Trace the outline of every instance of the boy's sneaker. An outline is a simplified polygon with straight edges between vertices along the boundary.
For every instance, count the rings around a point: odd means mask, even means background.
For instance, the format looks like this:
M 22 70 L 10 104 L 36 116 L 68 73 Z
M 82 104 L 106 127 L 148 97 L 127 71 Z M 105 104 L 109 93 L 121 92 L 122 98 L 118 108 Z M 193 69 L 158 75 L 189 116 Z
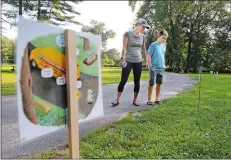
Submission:
M 147 105 L 149 105 L 153 106 L 155 103 L 151 101 L 149 101 L 148 100 Z
M 155 101 L 155 104 L 161 104 L 161 101 Z

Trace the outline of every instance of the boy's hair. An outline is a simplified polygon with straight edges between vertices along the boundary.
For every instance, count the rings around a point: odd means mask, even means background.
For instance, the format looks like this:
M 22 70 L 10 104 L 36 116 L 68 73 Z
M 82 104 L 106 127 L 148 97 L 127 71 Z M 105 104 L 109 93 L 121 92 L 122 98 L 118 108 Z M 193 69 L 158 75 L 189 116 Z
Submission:
M 156 30 L 155 33 L 155 37 L 157 38 L 163 35 L 167 35 L 168 37 L 168 32 L 165 30 L 159 30 L 161 31 Z

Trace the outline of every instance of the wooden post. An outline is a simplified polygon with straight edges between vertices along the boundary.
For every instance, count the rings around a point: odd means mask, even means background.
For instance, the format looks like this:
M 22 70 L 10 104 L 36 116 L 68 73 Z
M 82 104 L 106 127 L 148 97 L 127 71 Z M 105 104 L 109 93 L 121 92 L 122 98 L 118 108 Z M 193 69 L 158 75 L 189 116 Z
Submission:
M 67 88 L 68 108 L 68 124 L 69 148 L 70 158 L 75 159 L 79 158 L 79 130 L 78 117 L 79 113 L 78 112 L 77 93 L 77 86 L 76 88 L 77 81 L 76 76 L 77 78 L 77 71 L 76 73 L 77 68 L 76 61 L 76 39 L 75 32 L 71 30 L 65 30 L 65 40 L 66 52 L 66 56 L 67 64 L 66 62 L 67 68 Z

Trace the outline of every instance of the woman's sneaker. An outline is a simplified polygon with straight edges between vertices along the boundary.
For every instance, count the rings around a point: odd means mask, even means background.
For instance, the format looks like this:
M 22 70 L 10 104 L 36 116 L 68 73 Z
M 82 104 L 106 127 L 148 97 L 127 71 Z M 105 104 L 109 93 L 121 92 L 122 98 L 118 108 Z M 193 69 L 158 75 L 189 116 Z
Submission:
M 119 105 L 119 103 L 116 99 L 115 101 L 111 103 L 113 105 L 110 107 L 115 107 Z

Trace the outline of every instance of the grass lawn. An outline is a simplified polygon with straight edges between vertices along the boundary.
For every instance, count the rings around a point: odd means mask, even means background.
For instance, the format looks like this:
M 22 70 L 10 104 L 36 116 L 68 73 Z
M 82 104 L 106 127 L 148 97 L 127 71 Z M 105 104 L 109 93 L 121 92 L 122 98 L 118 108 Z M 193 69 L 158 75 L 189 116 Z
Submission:
M 15 73 L 11 71 L 12 67 L 13 66 L 5 65 L 3 66 L 2 67 L 2 95 L 12 95 L 16 94 L 16 73 Z M 119 83 L 121 74 L 121 68 L 102 68 L 102 78 L 103 84 L 108 84 Z M 141 79 L 143 80 L 147 80 L 149 78 L 149 74 L 148 71 L 143 71 Z M 128 81 L 133 81 L 133 74 L 131 73 Z
M 11 71 L 13 65 L 4 65 L 2 66 L 1 67 L 1 75 L 2 73 L 1 78 L 1 95 L 5 96 L 6 95 L 12 95 L 16 94 L 16 73 Z
M 199 111 L 197 106 L 198 102 L 198 84 L 191 90 L 187 92 L 179 94 L 178 96 L 168 100 L 156 108 L 149 109 L 149 110 L 131 113 L 128 116 L 121 120 L 112 124 L 89 133 L 80 138 L 80 153 L 81 157 L 86 159 L 101 158 L 106 158 L 110 159 L 117 158 L 147 158 L 160 159 L 164 158 L 179 159 L 231 159 L 231 88 L 231 75 L 218 75 L 217 79 L 215 75 L 203 74 L 202 78 L 201 97 L 201 105 Z M 34 157 L 36 158 L 64 158 L 69 157 L 65 146 L 62 148 L 55 149 Z M 198 75 L 192 75 L 190 76 L 198 78 Z
M 121 68 L 115 67 L 117 68 L 102 68 L 102 78 L 103 84 L 109 84 L 118 83 L 120 82 L 121 74 Z M 145 80 L 149 79 L 149 72 L 147 71 L 142 71 L 142 73 L 141 80 Z M 129 82 L 133 81 L 133 75 L 132 71 L 131 71 L 128 81 Z

